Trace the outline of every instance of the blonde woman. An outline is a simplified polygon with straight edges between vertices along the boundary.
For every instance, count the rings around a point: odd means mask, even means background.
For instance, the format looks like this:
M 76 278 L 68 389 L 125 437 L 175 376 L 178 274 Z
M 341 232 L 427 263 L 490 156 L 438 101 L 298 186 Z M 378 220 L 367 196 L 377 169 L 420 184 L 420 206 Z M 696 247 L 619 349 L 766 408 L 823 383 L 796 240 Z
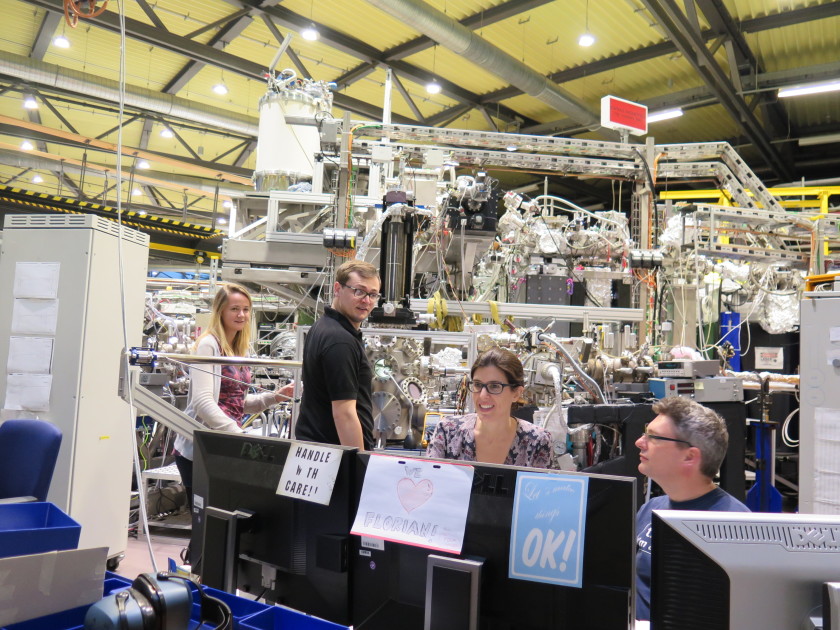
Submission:
M 186 413 L 211 429 L 242 433 L 240 425 L 246 414 L 258 413 L 270 406 L 290 398 L 293 392 L 293 383 L 275 392 L 247 393 L 251 382 L 251 372 L 249 367 L 236 365 L 200 365 L 190 369 L 190 388 Z M 213 302 L 209 327 L 197 340 L 192 353 L 203 356 L 244 357 L 249 356 L 252 306 L 251 297 L 246 287 L 229 282 L 218 289 Z M 175 441 L 176 463 L 192 509 L 193 441 L 178 434 Z

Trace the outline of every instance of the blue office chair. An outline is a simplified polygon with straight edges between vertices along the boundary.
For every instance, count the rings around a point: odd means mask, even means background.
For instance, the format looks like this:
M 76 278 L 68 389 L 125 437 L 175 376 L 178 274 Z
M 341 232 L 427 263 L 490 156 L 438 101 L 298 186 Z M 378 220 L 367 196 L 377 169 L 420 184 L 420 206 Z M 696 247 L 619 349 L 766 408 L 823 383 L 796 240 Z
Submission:
M 62 432 L 55 424 L 46 421 L 27 419 L 11 419 L 0 424 L 0 503 L 36 501 L 46 501 L 62 440 Z

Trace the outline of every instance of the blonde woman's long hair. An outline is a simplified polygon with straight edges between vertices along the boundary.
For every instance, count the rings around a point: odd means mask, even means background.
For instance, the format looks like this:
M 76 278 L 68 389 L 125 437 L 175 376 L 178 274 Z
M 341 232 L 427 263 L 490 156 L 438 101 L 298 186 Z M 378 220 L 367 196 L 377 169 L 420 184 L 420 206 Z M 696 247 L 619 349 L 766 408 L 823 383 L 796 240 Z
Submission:
M 248 305 L 252 309 L 252 300 L 249 292 L 244 286 L 234 283 L 227 283 L 219 286 L 214 298 L 211 310 L 211 319 L 208 327 L 196 341 L 196 347 L 203 338 L 209 335 L 213 335 L 219 344 L 223 356 L 239 356 L 244 357 L 249 355 L 251 330 L 250 317 L 248 324 L 234 336 L 233 343 L 228 342 L 226 333 L 222 322 L 221 313 L 227 305 L 232 294 L 237 293 L 244 295 L 248 301 Z

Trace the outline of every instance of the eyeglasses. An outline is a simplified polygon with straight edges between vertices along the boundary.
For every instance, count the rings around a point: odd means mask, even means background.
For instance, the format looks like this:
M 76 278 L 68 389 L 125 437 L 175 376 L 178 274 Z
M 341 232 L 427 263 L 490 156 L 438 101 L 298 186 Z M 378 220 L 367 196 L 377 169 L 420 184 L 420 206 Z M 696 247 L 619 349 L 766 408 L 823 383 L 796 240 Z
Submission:
M 644 426 L 644 437 L 649 440 L 664 441 L 669 442 L 682 443 L 688 445 L 689 447 L 693 446 L 690 442 L 681 439 L 673 438 L 662 436 L 652 433 L 650 433 L 648 429 L 649 423 Z
M 486 388 L 489 394 L 494 395 L 501 394 L 505 387 L 510 387 L 512 388 L 519 387 L 519 384 L 512 384 L 497 382 L 484 383 L 480 381 L 470 381 L 468 385 L 469 389 L 474 393 L 481 393 L 482 388 Z
M 371 301 L 378 301 L 382 296 L 382 294 L 375 292 L 368 292 L 362 289 L 353 287 L 346 284 L 341 283 L 341 287 L 342 286 L 351 290 L 356 298 L 362 299 L 367 296 Z

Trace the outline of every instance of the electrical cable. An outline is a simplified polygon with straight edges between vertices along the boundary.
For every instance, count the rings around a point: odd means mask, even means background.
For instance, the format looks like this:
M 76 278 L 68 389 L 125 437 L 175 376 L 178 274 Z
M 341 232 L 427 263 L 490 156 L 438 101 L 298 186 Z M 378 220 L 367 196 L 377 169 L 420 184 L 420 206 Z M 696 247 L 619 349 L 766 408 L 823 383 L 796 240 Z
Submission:
M 116 163 L 117 216 L 118 236 L 118 268 L 123 340 L 123 354 L 127 354 L 129 348 L 123 244 L 125 240 L 122 201 L 122 182 L 123 135 L 125 107 L 126 77 L 126 32 L 124 0 L 117 0 L 120 34 L 119 73 L 119 94 L 118 129 Z M 130 373 L 128 361 L 124 361 L 124 372 L 123 377 L 126 384 L 128 403 L 126 410 L 130 422 L 133 445 L 133 463 L 139 494 L 140 518 L 144 527 L 143 531 L 148 532 L 148 516 L 146 508 L 146 494 L 148 489 L 144 486 L 140 462 L 139 445 L 137 441 L 137 433 L 134 429 L 135 421 L 133 414 L 134 405 L 130 382 Z M 156 574 L 158 569 L 150 538 L 147 534 L 147 547 L 153 570 Z

